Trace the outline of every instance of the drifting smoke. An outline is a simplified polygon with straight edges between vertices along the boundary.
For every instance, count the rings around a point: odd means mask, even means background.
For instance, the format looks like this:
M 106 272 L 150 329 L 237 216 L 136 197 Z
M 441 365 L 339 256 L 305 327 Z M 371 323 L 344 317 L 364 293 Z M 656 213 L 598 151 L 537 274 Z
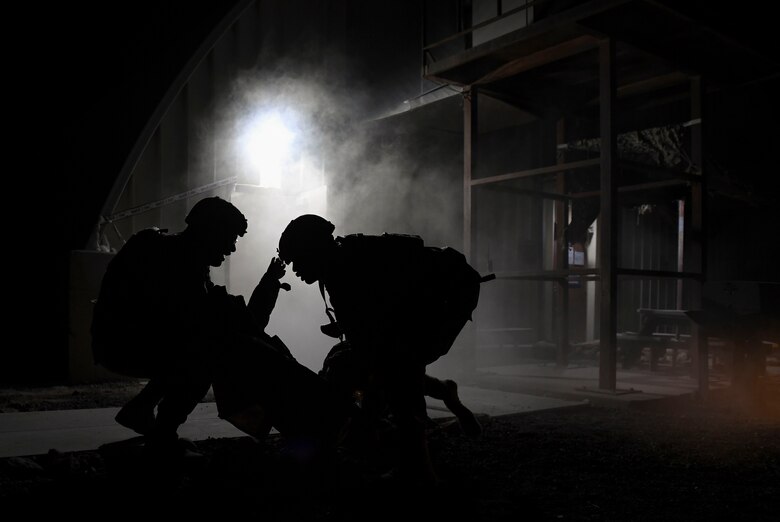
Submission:
M 371 120 L 375 102 L 370 93 L 353 81 L 350 88 L 325 88 L 333 84 L 326 75 L 308 72 L 305 78 L 274 72 L 246 74 L 235 81 L 229 97 L 221 109 L 216 140 L 222 147 L 219 169 L 237 174 L 239 183 L 230 198 L 249 219 L 248 234 L 241 239 L 223 274 L 231 292 L 248 298 L 276 252 L 279 236 L 289 221 L 303 213 L 319 214 L 336 224 L 336 234 L 397 232 L 422 235 L 430 245 L 449 245 L 460 248 L 462 198 L 460 181 L 461 169 L 458 136 L 444 136 L 443 142 L 428 133 L 413 132 L 393 120 Z M 293 286 L 290 292 L 282 291 L 266 332 L 279 335 L 300 362 L 316 371 L 335 341 L 320 333 L 319 326 L 328 322 L 323 301 L 317 285 L 306 286 L 289 270 L 284 280 Z M 246 141 L 241 139 L 251 121 L 264 113 L 285 121 L 286 132 L 290 132 L 290 154 L 277 187 L 260 187 L 249 165 L 241 159 Z M 282 66 L 275 71 L 293 70 Z

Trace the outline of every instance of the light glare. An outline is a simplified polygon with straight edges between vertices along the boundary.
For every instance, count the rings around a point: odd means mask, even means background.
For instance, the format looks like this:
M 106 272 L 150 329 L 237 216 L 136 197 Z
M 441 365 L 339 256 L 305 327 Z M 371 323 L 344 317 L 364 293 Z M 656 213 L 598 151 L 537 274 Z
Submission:
M 278 112 L 268 112 L 257 117 L 250 125 L 245 137 L 245 153 L 251 168 L 259 175 L 259 186 L 266 187 L 281 188 L 283 173 L 286 165 L 290 160 L 292 145 L 296 136 L 288 126 Z

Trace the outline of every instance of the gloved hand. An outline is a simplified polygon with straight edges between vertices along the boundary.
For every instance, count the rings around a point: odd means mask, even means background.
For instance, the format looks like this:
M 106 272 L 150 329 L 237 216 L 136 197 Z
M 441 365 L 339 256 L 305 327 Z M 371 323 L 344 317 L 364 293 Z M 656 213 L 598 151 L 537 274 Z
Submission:
M 286 273 L 285 263 L 276 257 L 272 257 L 272 258 L 263 279 L 270 278 L 279 281 Z M 279 287 L 287 291 L 291 290 L 291 286 L 287 283 L 279 282 Z

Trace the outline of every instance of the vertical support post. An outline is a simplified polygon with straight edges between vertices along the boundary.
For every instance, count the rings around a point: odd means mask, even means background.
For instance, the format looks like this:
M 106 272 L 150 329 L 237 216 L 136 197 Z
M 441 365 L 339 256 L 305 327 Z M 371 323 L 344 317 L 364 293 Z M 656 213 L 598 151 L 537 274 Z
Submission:
M 684 232 L 685 228 L 685 199 L 678 200 L 678 233 L 677 270 L 683 273 L 685 260 L 684 252 L 685 236 Z M 683 279 L 677 279 L 676 307 L 679 311 L 683 309 Z
M 616 96 L 615 51 L 615 41 L 609 37 L 601 42 L 599 50 L 600 84 L 600 136 L 601 142 L 600 171 L 600 196 L 601 200 L 599 226 L 600 300 L 600 355 L 599 388 L 614 391 L 616 387 L 616 363 L 617 345 L 616 341 L 617 319 L 617 213 L 614 207 L 616 202 L 617 188 L 615 177 L 618 165 L 617 154 L 616 131 L 614 123 L 614 107 Z
M 568 366 L 569 336 L 569 283 L 568 278 L 558 279 L 556 286 L 556 298 L 555 302 L 556 310 L 557 343 L 556 362 L 559 367 L 564 367 Z M 568 202 L 558 200 L 554 202 L 555 212 L 555 245 L 553 261 L 555 270 L 564 271 L 568 269 L 568 242 L 565 230 L 569 217 L 569 209 Z M 565 143 L 565 121 L 562 117 L 556 124 L 556 145 Z M 556 193 L 566 194 L 565 172 L 558 172 L 556 176 Z M 562 163 L 565 159 L 557 153 L 556 146 L 556 163 Z
M 474 238 L 475 232 L 476 217 L 473 212 L 474 208 L 472 181 L 476 165 L 478 136 L 478 94 L 476 88 L 464 88 L 463 95 L 464 138 L 463 147 L 464 154 L 463 159 L 463 252 L 469 262 L 475 265 L 476 259 L 476 242 Z M 475 372 L 477 365 L 476 350 L 477 346 L 476 329 L 472 327 L 465 332 L 467 337 L 463 363 L 466 372 Z
M 679 199 L 678 204 L 678 250 L 677 269 L 680 273 L 685 271 L 685 199 Z M 676 310 L 683 310 L 684 300 L 684 279 L 677 279 L 676 284 Z M 675 344 L 672 355 L 672 368 L 676 368 L 678 350 Z M 680 324 L 675 321 L 675 335 L 676 341 L 680 341 Z M 653 357 L 651 362 L 656 363 L 655 357 Z
M 475 222 L 473 214 L 472 182 L 476 161 L 477 138 L 478 132 L 478 96 L 477 89 L 472 86 L 463 90 L 464 132 L 464 141 L 463 145 L 464 155 L 464 172 L 463 187 L 464 201 L 463 213 L 464 217 L 463 240 L 463 252 L 469 262 L 473 262 L 475 258 L 475 241 L 473 241 L 473 234 Z
M 700 171 L 700 179 L 698 183 L 693 183 L 691 190 L 691 234 L 690 253 L 691 269 L 700 273 L 703 279 L 692 284 L 694 288 L 691 298 L 691 308 L 698 309 L 702 304 L 701 293 L 706 274 L 706 234 L 705 223 L 706 201 L 705 178 L 706 173 L 703 158 L 703 82 L 701 76 L 693 76 L 690 83 L 691 118 L 694 123 L 691 128 L 691 156 L 694 164 L 698 166 Z M 694 325 L 692 339 L 694 348 L 692 360 L 693 364 L 693 373 L 697 377 L 699 397 L 704 400 L 707 396 L 709 389 L 709 378 L 707 333 L 701 326 Z

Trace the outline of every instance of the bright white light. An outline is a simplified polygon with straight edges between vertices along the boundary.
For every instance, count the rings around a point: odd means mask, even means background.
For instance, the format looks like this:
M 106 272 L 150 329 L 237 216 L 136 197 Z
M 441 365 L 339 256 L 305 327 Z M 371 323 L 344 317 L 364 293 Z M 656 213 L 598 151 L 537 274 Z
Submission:
M 251 167 L 259 176 L 259 186 L 280 188 L 285 167 L 291 159 L 291 147 L 295 138 L 295 134 L 277 111 L 262 113 L 249 124 L 243 140 L 244 146 L 244 152 Z

